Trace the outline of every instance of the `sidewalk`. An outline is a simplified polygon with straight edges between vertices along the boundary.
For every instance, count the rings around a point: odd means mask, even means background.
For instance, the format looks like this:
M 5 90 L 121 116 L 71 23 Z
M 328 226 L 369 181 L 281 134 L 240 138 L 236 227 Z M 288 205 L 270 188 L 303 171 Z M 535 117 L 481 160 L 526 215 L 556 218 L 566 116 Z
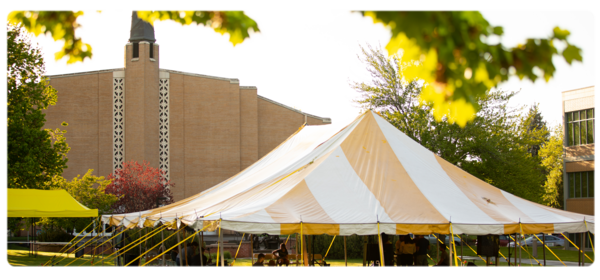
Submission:
M 533 265 L 534 266 L 538 266 L 537 262 L 533 259 L 529 259 L 523 258 L 521 261 L 521 266 L 531 266 L 532 263 Z M 560 261 L 552 260 L 546 260 L 546 266 L 563 266 L 563 265 Z M 481 260 L 479 257 L 473 256 L 463 256 L 464 260 Z M 568 262 L 564 261 L 565 266 L 578 266 L 578 262 Z M 505 263 L 507 262 L 504 258 L 500 257 L 500 262 L 504 262 Z M 591 264 L 590 262 L 586 262 L 584 266 L 590 266 Z M 511 258 L 511 265 L 513 265 L 514 259 L 515 258 Z M 538 260 L 539 262 L 543 264 L 543 260 L 539 259 Z M 517 261 L 518 263 L 518 258 Z

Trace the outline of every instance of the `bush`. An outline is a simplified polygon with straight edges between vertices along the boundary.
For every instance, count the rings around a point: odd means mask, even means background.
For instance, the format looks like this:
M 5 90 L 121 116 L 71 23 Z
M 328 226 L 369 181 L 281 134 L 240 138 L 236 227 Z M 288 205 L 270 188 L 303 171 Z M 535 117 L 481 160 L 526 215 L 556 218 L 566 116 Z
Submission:
M 68 242 L 72 240 L 73 236 L 72 236 L 63 230 L 51 228 L 44 228 L 39 236 L 39 241 L 42 242 Z
M 224 256 L 225 259 L 232 259 L 232 255 L 231 254 L 229 251 L 225 251 Z M 210 255 L 213 260 L 216 260 L 217 254 L 215 253 L 211 253 Z M 220 255 L 219 253 L 219 257 L 220 259 Z

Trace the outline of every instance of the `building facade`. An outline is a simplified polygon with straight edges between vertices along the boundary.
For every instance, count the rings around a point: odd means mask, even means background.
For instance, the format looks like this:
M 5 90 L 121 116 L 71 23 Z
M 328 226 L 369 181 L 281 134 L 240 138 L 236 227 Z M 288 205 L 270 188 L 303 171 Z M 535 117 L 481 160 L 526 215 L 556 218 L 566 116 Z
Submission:
M 126 161 L 149 162 L 151 166 L 162 169 L 175 186 L 172 190 L 176 201 L 185 198 L 215 185 L 246 168 L 273 149 L 296 131 L 305 123 L 309 125 L 320 125 L 332 123 L 330 119 L 307 114 L 258 95 L 256 86 L 241 86 L 238 79 L 215 77 L 160 68 L 160 49 L 154 38 L 154 31 L 150 25 L 139 21 L 134 12 L 130 42 L 125 45 L 125 64 L 123 68 L 49 76 L 50 83 L 58 92 L 58 103 L 46 110 L 46 128 L 58 128 L 63 121 L 68 123 L 66 138 L 70 148 L 68 166 L 63 175 L 67 180 L 93 169 L 95 175 L 106 176 L 122 166 Z
M 595 176 L 594 172 L 595 168 L 595 135 L 594 131 L 595 123 L 595 87 L 589 87 L 562 92 L 562 98 L 564 137 L 563 146 L 564 150 L 563 181 L 564 199 L 563 204 L 565 210 L 578 213 L 594 215 L 594 207 L 595 187 L 594 180 Z M 570 238 L 578 245 L 581 240 L 579 234 L 570 234 Z M 586 239 L 586 247 L 591 246 Z

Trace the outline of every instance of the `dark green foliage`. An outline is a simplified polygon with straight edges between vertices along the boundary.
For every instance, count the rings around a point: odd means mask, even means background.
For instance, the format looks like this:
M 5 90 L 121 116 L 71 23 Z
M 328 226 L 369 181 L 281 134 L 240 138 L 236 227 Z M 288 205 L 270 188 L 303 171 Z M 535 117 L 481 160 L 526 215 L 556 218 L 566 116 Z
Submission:
M 63 135 L 66 131 L 46 129 L 42 129 L 46 121 L 43 110 L 56 103 L 57 99 L 56 90 L 52 88 L 44 77 L 45 67 L 41 52 L 38 48 L 32 46 L 26 35 L 19 26 L 7 25 L 7 116 L 8 129 L 7 170 L 9 188 L 34 189 L 44 189 L 48 187 L 44 184 L 56 175 L 61 175 L 67 163 L 66 155 L 70 149 L 67 144 Z

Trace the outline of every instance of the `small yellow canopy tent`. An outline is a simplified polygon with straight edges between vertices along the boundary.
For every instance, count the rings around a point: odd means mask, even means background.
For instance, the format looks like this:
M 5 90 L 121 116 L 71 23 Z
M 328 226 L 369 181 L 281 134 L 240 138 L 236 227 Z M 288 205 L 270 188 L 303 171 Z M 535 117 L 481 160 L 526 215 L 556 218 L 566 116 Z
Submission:
M 98 209 L 90 209 L 81 204 L 76 200 L 65 190 L 47 190 L 25 189 L 8 189 L 8 217 L 94 217 L 98 216 Z

